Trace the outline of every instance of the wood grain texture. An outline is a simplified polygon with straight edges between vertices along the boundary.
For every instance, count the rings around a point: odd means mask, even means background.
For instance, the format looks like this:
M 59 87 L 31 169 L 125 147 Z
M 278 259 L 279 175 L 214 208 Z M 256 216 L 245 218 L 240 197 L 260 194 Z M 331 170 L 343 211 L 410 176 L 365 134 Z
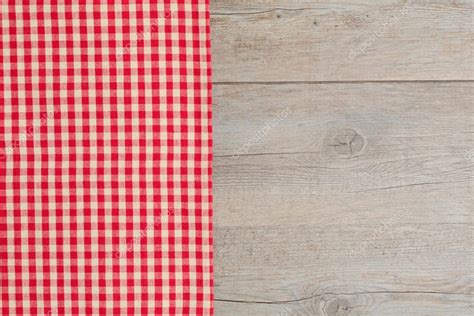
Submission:
M 459 1 L 439 0 L 435 1 L 387 0 L 380 1 L 358 0 L 353 1 L 307 0 L 214 0 L 211 5 L 212 41 L 214 82 L 349 81 L 425 80 L 474 80 L 472 52 L 474 47 L 472 1 Z
M 215 283 L 216 315 L 471 315 L 473 307 L 474 274 L 472 177 L 474 166 L 470 150 L 474 147 L 473 82 L 433 83 L 400 83 L 264 84 L 221 84 L 214 87 L 214 115 Z
M 214 92 L 215 306 L 217 315 L 470 315 L 474 312 L 474 240 L 473 171 L 474 167 L 473 32 L 473 1 L 333 0 L 215 0 L 211 5 Z

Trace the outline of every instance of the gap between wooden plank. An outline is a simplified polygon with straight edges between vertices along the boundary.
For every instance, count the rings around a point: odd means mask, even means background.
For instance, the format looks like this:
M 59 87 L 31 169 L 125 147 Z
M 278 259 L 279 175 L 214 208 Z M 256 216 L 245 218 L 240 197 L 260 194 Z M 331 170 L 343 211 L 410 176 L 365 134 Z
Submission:
M 212 85 L 239 85 L 243 84 L 256 85 L 275 85 L 298 84 L 354 84 L 377 83 L 397 83 L 401 84 L 406 83 L 474 83 L 474 80 L 356 80 L 352 81 L 347 81 L 249 81 L 219 82 L 213 82 Z

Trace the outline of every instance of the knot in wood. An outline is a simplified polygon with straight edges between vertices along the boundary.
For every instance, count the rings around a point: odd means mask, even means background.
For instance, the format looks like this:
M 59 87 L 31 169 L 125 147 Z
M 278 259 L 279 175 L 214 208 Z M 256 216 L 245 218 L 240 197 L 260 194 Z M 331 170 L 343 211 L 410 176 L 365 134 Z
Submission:
M 331 147 L 332 145 L 333 150 L 337 155 L 341 157 L 350 159 L 358 153 L 361 152 L 365 145 L 365 138 L 353 129 L 347 128 L 349 129 L 343 129 L 336 132 L 331 142 Z

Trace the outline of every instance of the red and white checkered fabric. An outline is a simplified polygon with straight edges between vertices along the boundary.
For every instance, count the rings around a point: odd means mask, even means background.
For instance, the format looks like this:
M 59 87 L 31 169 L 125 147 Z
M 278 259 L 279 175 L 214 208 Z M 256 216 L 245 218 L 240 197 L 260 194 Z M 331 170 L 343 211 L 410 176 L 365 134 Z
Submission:
M 1 286 L 0 315 L 210 315 L 213 311 L 211 196 L 211 89 L 209 5 L 208 0 L 139 0 L 106 1 L 0 0 L 0 236 Z

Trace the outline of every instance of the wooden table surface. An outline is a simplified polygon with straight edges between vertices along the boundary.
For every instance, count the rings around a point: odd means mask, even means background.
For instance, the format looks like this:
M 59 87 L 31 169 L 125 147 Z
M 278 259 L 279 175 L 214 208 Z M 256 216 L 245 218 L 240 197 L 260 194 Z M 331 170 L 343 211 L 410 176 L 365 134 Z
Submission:
M 474 315 L 473 186 L 474 147 L 473 60 L 473 1 L 321 0 L 211 0 L 214 118 L 214 191 L 215 315 Z

